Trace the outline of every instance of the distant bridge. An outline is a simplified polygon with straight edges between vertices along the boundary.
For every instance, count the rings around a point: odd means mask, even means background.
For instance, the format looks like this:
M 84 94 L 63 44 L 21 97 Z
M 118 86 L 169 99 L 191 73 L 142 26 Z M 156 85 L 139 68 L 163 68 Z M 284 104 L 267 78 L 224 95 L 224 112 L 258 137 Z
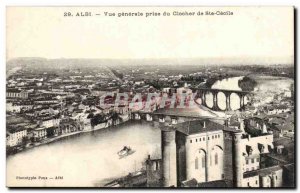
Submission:
M 204 122 L 208 120 L 212 121 L 217 122 L 222 125 L 223 125 L 223 130 L 233 132 L 237 132 L 237 130 L 228 127 L 228 119 L 225 117 L 217 117 L 201 116 L 193 115 L 195 116 L 190 115 L 186 115 L 178 113 L 172 114 L 174 113 L 164 112 L 150 112 L 139 111 L 135 112 L 132 112 L 130 118 L 133 120 L 144 120 L 149 122 L 153 122 L 157 125 L 162 124 L 167 125 L 165 124 L 171 125 L 175 125 L 178 123 L 187 122 L 185 121 L 199 120 L 204 121 Z
M 232 110 L 231 107 L 230 103 L 231 99 L 231 95 L 235 93 L 236 94 L 239 96 L 240 102 L 240 107 L 239 109 L 243 108 L 245 105 L 245 96 L 248 95 L 253 95 L 253 92 L 248 91 L 232 90 L 220 89 L 202 88 L 192 88 L 193 92 L 197 92 L 198 97 L 201 98 L 202 104 L 204 106 L 211 109 L 215 111 L 228 111 Z M 218 93 L 222 93 L 225 95 L 226 101 L 226 106 L 224 110 L 221 109 L 218 104 Z M 212 107 L 208 107 L 206 95 L 209 94 L 210 92 L 213 96 L 213 105 Z

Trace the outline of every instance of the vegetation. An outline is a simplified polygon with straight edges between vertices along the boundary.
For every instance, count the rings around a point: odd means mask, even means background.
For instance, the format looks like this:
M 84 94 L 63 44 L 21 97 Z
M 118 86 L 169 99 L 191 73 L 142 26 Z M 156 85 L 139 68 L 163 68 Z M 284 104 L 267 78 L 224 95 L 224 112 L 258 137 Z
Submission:
M 246 76 L 244 78 L 238 81 L 238 86 L 244 91 L 253 91 L 256 86 L 257 86 L 257 82 L 254 80 Z
M 91 118 L 91 125 L 94 126 L 95 126 L 106 121 L 105 118 L 105 116 L 100 114 L 97 114 Z

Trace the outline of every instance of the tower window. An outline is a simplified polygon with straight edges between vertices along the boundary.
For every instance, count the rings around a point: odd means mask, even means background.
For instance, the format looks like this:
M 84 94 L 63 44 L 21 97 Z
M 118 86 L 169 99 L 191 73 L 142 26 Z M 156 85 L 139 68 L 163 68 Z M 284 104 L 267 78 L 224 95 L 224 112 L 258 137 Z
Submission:
M 219 164 L 218 163 L 218 154 L 216 152 L 215 157 L 215 165 Z
M 205 137 L 203 137 L 203 141 L 205 141 Z
M 190 140 L 190 143 L 192 143 L 192 140 Z
M 155 161 L 153 165 L 153 170 L 156 171 L 157 169 L 157 163 Z
M 197 143 L 197 138 L 196 141 Z
M 249 164 L 249 160 L 247 158 L 246 163 L 247 164 Z
M 196 157 L 195 162 L 195 169 L 198 169 L 198 157 Z
M 201 138 L 199 138 L 199 141 L 201 141 Z
M 254 159 L 251 159 L 251 162 L 254 163 Z
M 214 139 L 214 136 L 212 136 L 212 139 Z

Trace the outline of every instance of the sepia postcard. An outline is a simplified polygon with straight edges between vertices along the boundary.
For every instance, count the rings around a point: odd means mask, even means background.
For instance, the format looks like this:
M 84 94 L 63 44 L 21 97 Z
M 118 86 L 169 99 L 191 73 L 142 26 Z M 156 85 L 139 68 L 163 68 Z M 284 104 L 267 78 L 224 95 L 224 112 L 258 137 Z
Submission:
M 97 188 L 286 188 L 296 188 L 295 153 L 295 104 L 294 25 L 294 6 L 220 7 L 157 7 L 83 7 L 25 7 L 7 6 L 6 11 L 6 187 L 70 187 Z

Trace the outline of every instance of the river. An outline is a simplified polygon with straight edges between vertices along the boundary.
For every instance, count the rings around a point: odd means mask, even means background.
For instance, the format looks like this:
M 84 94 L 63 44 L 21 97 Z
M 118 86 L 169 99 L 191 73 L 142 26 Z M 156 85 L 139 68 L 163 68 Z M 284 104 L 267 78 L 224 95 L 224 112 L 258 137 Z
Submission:
M 254 89 L 255 95 L 251 97 L 259 98 L 260 105 L 271 102 L 275 94 L 279 94 L 284 91 L 290 90 L 290 86 L 294 83 L 294 80 L 290 78 L 284 77 L 271 76 L 251 74 L 253 75 L 248 76 L 253 79 L 257 82 L 257 86 Z M 214 83 L 211 88 L 215 89 L 236 90 L 242 90 L 238 85 L 238 81 L 242 79 L 245 76 L 240 76 L 219 80 Z M 232 93 L 230 97 L 230 105 L 232 110 L 236 110 L 240 108 L 240 98 L 236 93 Z M 218 97 L 218 104 L 220 109 L 223 110 L 226 108 L 226 99 L 224 94 L 220 92 L 217 97 Z M 207 103 L 208 106 L 211 107 L 213 106 L 213 96 L 211 93 L 206 95 Z M 246 95 L 244 101 L 245 105 L 249 100 L 249 99 Z
M 219 80 L 214 83 L 211 88 L 214 89 L 236 90 L 242 90 L 238 85 L 238 81 L 242 79 L 243 77 L 244 76 L 241 76 L 237 77 L 228 78 L 220 80 Z M 236 110 L 240 108 L 240 98 L 237 94 L 233 93 L 230 97 L 230 105 L 232 110 Z M 226 99 L 225 95 L 221 92 L 219 92 L 217 96 L 218 98 L 218 105 L 221 110 L 225 110 L 226 108 Z M 213 95 L 210 93 L 206 95 L 206 100 L 208 108 L 213 106 Z M 246 101 L 248 99 L 245 99 L 245 103 Z
M 66 187 L 70 186 L 87 187 L 93 186 L 107 180 L 125 175 L 141 168 L 148 154 L 156 157 L 160 157 L 160 142 L 161 138 L 160 130 L 153 127 L 152 123 L 145 122 L 141 123 L 133 123 L 128 122 L 124 124 L 114 127 L 88 133 L 83 133 L 63 139 L 22 152 L 7 158 L 7 185 L 26 186 L 49 187 L 53 186 L 57 187 L 61 186 Z M 238 89 L 237 82 L 241 77 L 235 77 L 215 82 L 212 88 L 219 88 Z M 137 152 L 123 159 L 119 159 L 117 153 L 125 145 L 129 145 Z M 24 176 L 48 177 L 48 180 L 16 180 L 17 176 L 26 177 Z M 62 176 L 63 180 L 54 180 L 55 176 Z
M 160 130 L 153 127 L 151 123 L 143 122 L 143 124 L 139 123 L 127 123 L 118 126 L 88 133 L 84 133 L 41 146 L 16 154 L 7 158 L 7 185 L 11 184 L 19 186 L 28 186 L 28 185 L 41 187 L 46 186 L 66 186 L 90 187 L 95 185 L 95 183 L 110 178 L 122 176 L 141 168 L 144 161 L 148 154 L 159 156 L 156 152 L 160 152 Z M 129 145 L 137 152 L 125 158 L 119 159 L 117 153 L 125 145 Z M 16 176 L 45 176 L 49 180 L 16 180 Z M 63 180 L 59 180 L 49 179 L 49 177 L 63 176 Z
M 156 157 L 160 157 L 160 142 L 161 138 L 160 130 L 156 128 L 150 123 L 147 122 L 139 123 L 128 122 L 117 127 L 108 128 L 90 133 L 84 133 L 31 149 L 14 155 L 7 158 L 7 184 L 18 186 L 39 186 L 57 187 L 61 186 L 66 187 L 70 186 L 85 187 L 91 187 L 104 180 L 125 175 L 141 168 L 144 161 L 148 154 Z M 242 90 L 238 86 L 238 82 L 242 77 L 235 77 L 217 81 L 211 88 L 237 90 Z M 117 152 L 125 145 L 129 145 L 137 152 L 123 159 L 119 159 Z M 16 180 L 16 176 L 41 176 L 48 177 L 48 180 Z M 239 99 L 236 94 L 232 94 L 231 99 L 231 106 L 233 110 L 239 108 Z M 221 109 L 225 108 L 225 95 L 219 92 L 218 101 Z M 212 95 L 208 93 L 207 97 L 208 101 L 208 105 L 212 105 Z M 49 179 L 49 177 L 62 176 L 62 180 Z

